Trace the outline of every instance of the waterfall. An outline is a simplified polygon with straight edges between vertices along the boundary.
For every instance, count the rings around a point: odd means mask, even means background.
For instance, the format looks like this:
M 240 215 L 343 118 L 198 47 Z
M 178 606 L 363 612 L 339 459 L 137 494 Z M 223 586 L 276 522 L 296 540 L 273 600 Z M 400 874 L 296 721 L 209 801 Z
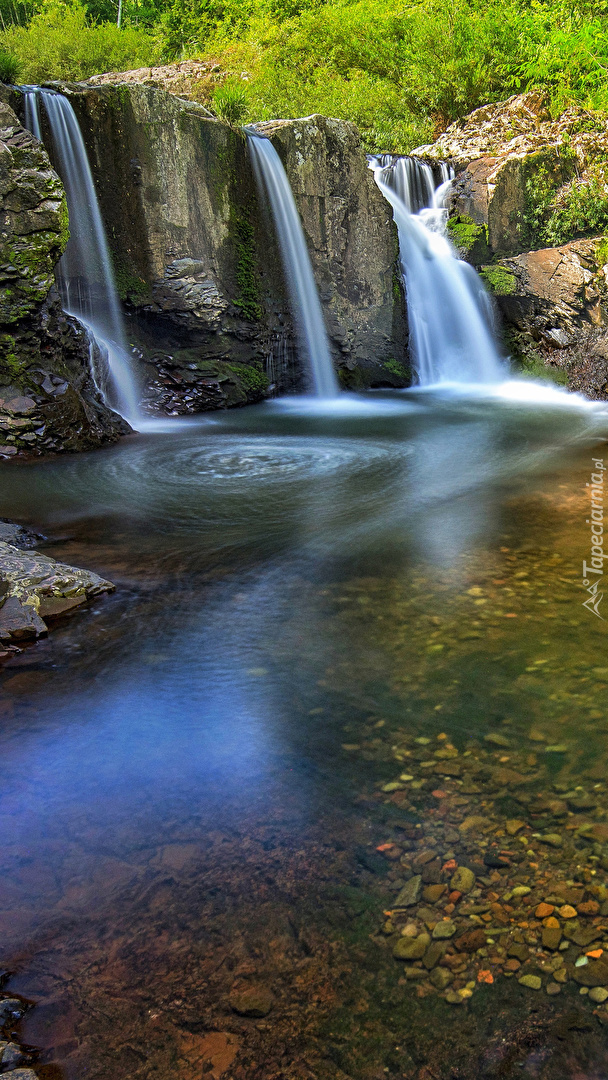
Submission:
M 497 383 L 504 380 L 507 372 L 500 358 L 493 328 L 493 312 L 490 298 L 474 268 L 456 257 L 445 233 L 447 214 L 443 202 L 449 182 L 448 166 L 442 168 L 442 182 L 436 191 L 432 167 L 418 159 L 383 155 L 369 160 L 376 182 L 392 208 L 399 235 L 400 262 L 406 291 L 411 350 L 418 383 L 426 386 L 443 382 L 464 383 Z
M 332 398 L 338 394 L 338 387 L 319 298 L 303 231 L 293 194 L 279 155 L 269 139 L 247 129 L 247 135 L 257 184 L 261 195 L 267 195 L 276 230 L 300 345 L 307 354 L 314 391 L 319 397 Z
M 57 267 L 57 279 L 65 311 L 80 320 L 90 336 L 92 372 L 97 386 L 108 405 L 136 426 L 141 426 L 138 389 L 129 354 L 106 236 L 86 150 L 78 122 L 71 104 L 65 96 L 52 90 L 24 87 L 26 125 L 37 138 L 41 139 L 39 99 L 43 100 L 52 136 L 55 161 L 65 188 L 69 213 L 70 239 Z M 100 354 L 103 360 L 101 366 L 97 359 Z

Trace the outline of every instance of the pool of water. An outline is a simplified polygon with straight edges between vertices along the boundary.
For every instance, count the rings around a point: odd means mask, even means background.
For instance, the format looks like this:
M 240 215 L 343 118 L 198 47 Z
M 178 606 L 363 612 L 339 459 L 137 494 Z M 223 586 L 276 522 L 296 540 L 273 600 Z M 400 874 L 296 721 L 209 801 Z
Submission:
M 608 867 L 601 828 L 608 811 L 608 665 L 605 621 L 583 605 L 582 562 L 590 556 L 588 483 L 608 436 L 608 412 L 573 398 L 446 391 L 370 394 L 325 408 L 301 399 L 272 403 L 134 436 L 98 453 L 0 467 L 1 513 L 43 531 L 52 557 L 92 569 L 115 582 L 117 591 L 55 625 L 51 635 L 4 666 L 0 688 L 1 748 L 0 961 L 14 973 L 9 987 L 35 1002 L 21 1036 L 41 1049 L 40 1077 L 270 1080 L 276 1078 L 597 1077 L 608 1072 L 605 1032 L 608 1015 L 571 977 L 551 996 L 539 926 L 507 913 L 502 933 L 523 933 L 544 984 L 535 995 L 506 967 L 509 941 L 496 933 L 498 953 L 478 960 L 497 976 L 466 995 L 471 970 L 455 973 L 449 994 L 465 990 L 459 1005 L 391 954 L 403 926 L 385 913 L 412 872 L 411 851 L 428 848 L 440 861 L 476 865 L 466 829 L 479 836 L 481 859 L 499 835 L 509 850 L 521 842 L 503 824 L 521 818 L 537 860 L 479 865 L 480 888 L 500 897 L 517 872 L 536 889 L 594 887 L 599 914 Z M 534 838 L 537 828 L 561 835 L 560 848 Z M 434 771 L 452 756 L 465 771 Z M 238 1004 L 242 994 L 263 997 L 253 1009 Z M 577 810 L 576 789 L 593 805 Z

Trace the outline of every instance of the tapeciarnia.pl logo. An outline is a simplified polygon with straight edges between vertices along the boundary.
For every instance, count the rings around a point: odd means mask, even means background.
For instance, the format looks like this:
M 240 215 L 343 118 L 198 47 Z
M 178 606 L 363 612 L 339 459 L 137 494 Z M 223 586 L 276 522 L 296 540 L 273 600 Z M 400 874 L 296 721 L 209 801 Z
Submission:
M 608 554 L 603 553 L 603 545 L 604 473 L 606 468 L 603 459 L 592 459 L 593 469 L 591 476 L 591 482 L 585 485 L 589 490 L 591 506 L 590 517 L 586 522 L 591 528 L 591 551 L 590 564 L 583 560 L 583 585 L 589 595 L 583 603 L 584 607 L 603 621 L 603 617 L 599 609 L 604 594 L 600 591 L 604 572 L 604 559 L 608 558 Z

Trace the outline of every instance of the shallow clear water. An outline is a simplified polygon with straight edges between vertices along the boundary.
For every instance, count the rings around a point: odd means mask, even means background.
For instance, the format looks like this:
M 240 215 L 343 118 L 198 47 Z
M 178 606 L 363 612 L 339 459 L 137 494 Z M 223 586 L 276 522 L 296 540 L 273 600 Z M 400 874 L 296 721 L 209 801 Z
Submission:
M 409 1076 L 437 1053 L 437 1024 L 443 1029 L 445 1062 L 458 1060 L 461 1076 L 474 1076 L 499 995 L 465 1014 L 432 997 L 402 1006 L 398 965 L 370 943 L 381 923 L 387 883 L 360 858 L 386 838 L 376 786 L 396 776 L 390 753 L 399 732 L 432 739 L 442 732 L 460 747 L 500 727 L 518 747 L 536 723 L 547 741 L 568 746 L 548 763 L 537 784 L 603 784 L 608 756 L 608 683 L 596 673 L 606 662 L 606 623 L 582 607 L 581 564 L 588 552 L 586 484 L 608 431 L 608 414 L 581 401 L 531 401 L 447 389 L 365 396 L 328 407 L 304 399 L 273 403 L 130 438 L 108 450 L 33 464 L 0 466 L 1 513 L 45 531 L 52 556 L 92 569 L 116 582 L 116 592 L 57 625 L 50 636 L 9 663 L 2 673 L 0 920 L 3 963 L 16 973 L 10 987 L 37 1001 L 24 1034 L 70 1077 L 352 1077 Z M 228 995 L 238 979 L 271 983 L 276 1001 L 267 1018 L 243 1018 L 230 1009 Z M 208 1032 L 231 1033 L 242 1048 L 231 1072 L 204 1064 Z M 504 1076 L 564 1076 L 514 1061 Z M 593 1070 L 566 1075 L 602 1075 L 602 1040 L 597 1036 Z M 543 1016 L 557 1017 L 565 999 L 543 998 Z

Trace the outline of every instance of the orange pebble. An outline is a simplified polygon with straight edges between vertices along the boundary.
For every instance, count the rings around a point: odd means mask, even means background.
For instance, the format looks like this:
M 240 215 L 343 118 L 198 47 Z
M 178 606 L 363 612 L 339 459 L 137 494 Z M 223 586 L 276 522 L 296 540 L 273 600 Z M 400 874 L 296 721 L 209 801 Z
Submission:
M 521 966 L 521 962 L 513 958 L 507 960 L 504 966 L 506 971 L 516 972 Z
M 460 900 L 462 896 L 461 892 L 457 890 L 453 890 L 449 895 L 448 899 L 451 904 L 456 904 Z
M 432 796 L 438 799 L 442 799 L 447 797 L 448 793 L 440 789 L 432 790 Z
M 543 920 L 543 926 L 549 928 L 553 928 L 558 929 L 560 925 L 558 920 L 554 917 L 549 917 Z
M 586 955 L 591 958 L 595 959 L 599 959 L 603 954 L 603 949 L 599 948 L 587 952 Z
M 455 870 L 458 865 L 455 859 L 450 859 L 443 865 L 442 870 Z
M 541 902 L 535 910 L 535 916 L 540 919 L 544 919 L 550 917 L 553 913 L 555 909 L 554 905 L 549 904 Z
M 566 904 L 559 909 L 559 914 L 561 918 L 566 919 L 575 918 L 577 915 L 577 909 L 570 905 Z
M 488 970 L 479 970 L 477 974 L 477 982 L 482 983 L 493 984 L 494 980 L 492 973 Z

